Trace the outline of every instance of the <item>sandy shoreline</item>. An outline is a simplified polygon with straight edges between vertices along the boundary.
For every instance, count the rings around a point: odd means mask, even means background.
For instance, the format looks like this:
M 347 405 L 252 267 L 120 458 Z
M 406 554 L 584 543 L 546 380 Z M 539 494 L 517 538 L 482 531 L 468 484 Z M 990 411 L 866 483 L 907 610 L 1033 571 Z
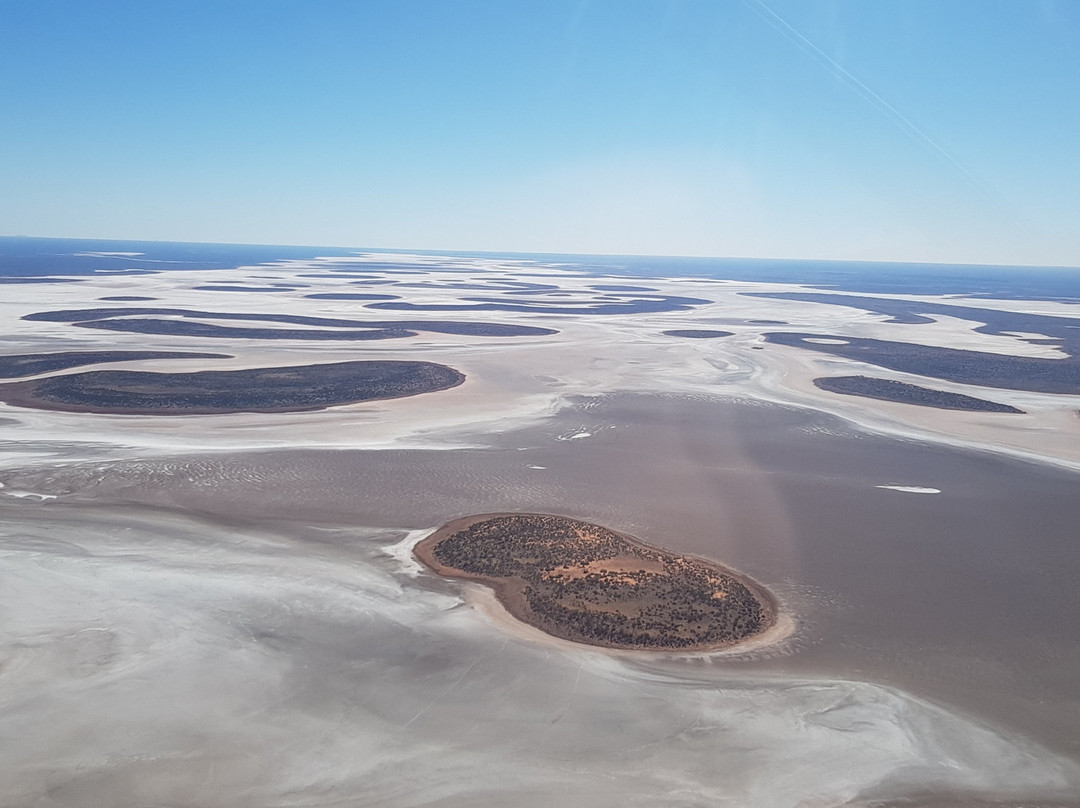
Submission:
M 609 651 L 656 654 L 708 654 L 726 652 L 759 650 L 780 642 L 790 636 L 794 628 L 794 620 L 781 613 L 779 599 L 757 581 L 719 562 L 697 556 L 681 554 L 644 542 L 637 538 L 610 528 L 606 528 L 630 544 L 647 550 L 673 554 L 708 565 L 733 578 L 748 588 L 761 606 L 765 616 L 765 626 L 751 636 L 732 642 L 676 648 L 628 647 L 580 641 L 554 633 L 534 622 L 532 612 L 524 598 L 520 594 L 514 580 L 498 580 L 462 571 L 442 564 L 434 555 L 434 550 L 441 541 L 479 522 L 500 517 L 534 515 L 562 517 L 556 514 L 535 514 L 531 512 L 500 512 L 465 516 L 452 520 L 417 542 L 413 548 L 413 554 L 429 569 L 441 576 L 458 579 L 482 585 L 492 592 L 497 602 L 508 616 L 545 636 L 576 645 L 585 645 Z
M 728 646 L 696 649 L 630 649 L 588 644 L 556 636 L 518 618 L 509 611 L 492 585 L 484 582 L 459 578 L 464 583 L 463 596 L 465 601 L 500 631 L 527 642 L 565 651 L 594 652 L 610 657 L 630 660 L 639 659 L 711 659 L 754 660 L 786 653 L 785 648 L 797 631 L 798 623 L 794 615 L 786 609 L 779 612 L 776 619 L 769 627 L 746 639 Z

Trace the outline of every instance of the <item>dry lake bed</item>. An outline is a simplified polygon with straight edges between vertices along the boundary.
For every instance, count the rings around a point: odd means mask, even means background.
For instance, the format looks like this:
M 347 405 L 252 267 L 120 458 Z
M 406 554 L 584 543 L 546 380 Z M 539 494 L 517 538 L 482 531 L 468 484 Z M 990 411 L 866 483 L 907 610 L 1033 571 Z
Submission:
M 660 267 L 500 257 L 349 253 L 211 269 L 83 272 L 53 283 L 5 282 L 1 311 L 5 383 L 21 390 L 76 390 L 96 411 L 64 411 L 23 393 L 0 405 L 0 806 L 558 806 L 887 806 L 971 808 L 1080 806 L 1080 388 L 1073 385 L 1080 317 L 1070 301 L 959 296 L 927 285 L 875 293 Z M 636 538 L 650 547 L 712 563 L 761 586 L 776 602 L 769 629 L 717 651 L 604 648 L 552 635 L 512 616 L 484 584 L 435 574 L 412 551 L 442 525 L 473 514 L 549 513 Z M 444 371 L 395 397 L 338 389 L 313 409 L 266 398 L 310 366 L 376 362 Z M 169 401 L 222 371 L 241 402 L 196 412 Z M 897 382 L 909 401 L 829 391 L 815 379 L 857 377 Z M 956 395 L 1000 405 L 989 409 L 942 409 Z M 123 407 L 134 395 L 154 397 L 154 407 Z

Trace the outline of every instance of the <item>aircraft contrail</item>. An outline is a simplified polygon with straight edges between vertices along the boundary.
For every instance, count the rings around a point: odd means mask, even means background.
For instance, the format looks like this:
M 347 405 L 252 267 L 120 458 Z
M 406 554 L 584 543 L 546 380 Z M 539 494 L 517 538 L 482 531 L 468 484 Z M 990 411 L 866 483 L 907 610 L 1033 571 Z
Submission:
M 896 123 L 914 139 L 930 149 L 957 171 L 978 190 L 1015 219 L 1015 213 L 984 183 L 947 150 L 884 98 L 860 80 L 785 20 L 762 0 L 741 0 L 744 4 L 795 45 L 822 63 L 831 73 L 849 86 L 873 106 Z

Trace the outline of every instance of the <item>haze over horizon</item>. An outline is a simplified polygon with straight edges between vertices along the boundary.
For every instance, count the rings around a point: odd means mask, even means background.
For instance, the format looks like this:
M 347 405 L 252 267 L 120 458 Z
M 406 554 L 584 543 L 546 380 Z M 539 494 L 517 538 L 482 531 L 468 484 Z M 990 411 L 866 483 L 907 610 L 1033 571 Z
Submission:
M 472 0 L 460 3 L 200 2 L 182 4 L 5 2 L 0 95 L 7 113 L 0 138 L 3 231 L 27 236 L 268 244 L 343 245 L 425 250 L 694 256 L 1079 266 L 1080 111 L 1080 8 L 1064 2 L 912 2 L 898 5 L 845 2 L 554 2 L 538 6 Z

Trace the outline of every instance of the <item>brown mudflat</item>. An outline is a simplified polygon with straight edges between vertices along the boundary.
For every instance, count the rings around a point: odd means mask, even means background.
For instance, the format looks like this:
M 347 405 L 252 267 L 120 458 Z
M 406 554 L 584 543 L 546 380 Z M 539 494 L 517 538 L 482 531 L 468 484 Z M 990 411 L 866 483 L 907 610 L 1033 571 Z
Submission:
M 416 556 L 438 574 L 483 582 L 493 587 L 504 606 L 516 617 L 558 637 L 604 647 L 653 650 L 707 650 L 726 647 L 758 635 L 776 621 L 776 601 L 758 585 L 712 562 L 664 551 L 607 528 L 562 516 L 524 513 L 471 516 L 450 522 L 415 547 Z

